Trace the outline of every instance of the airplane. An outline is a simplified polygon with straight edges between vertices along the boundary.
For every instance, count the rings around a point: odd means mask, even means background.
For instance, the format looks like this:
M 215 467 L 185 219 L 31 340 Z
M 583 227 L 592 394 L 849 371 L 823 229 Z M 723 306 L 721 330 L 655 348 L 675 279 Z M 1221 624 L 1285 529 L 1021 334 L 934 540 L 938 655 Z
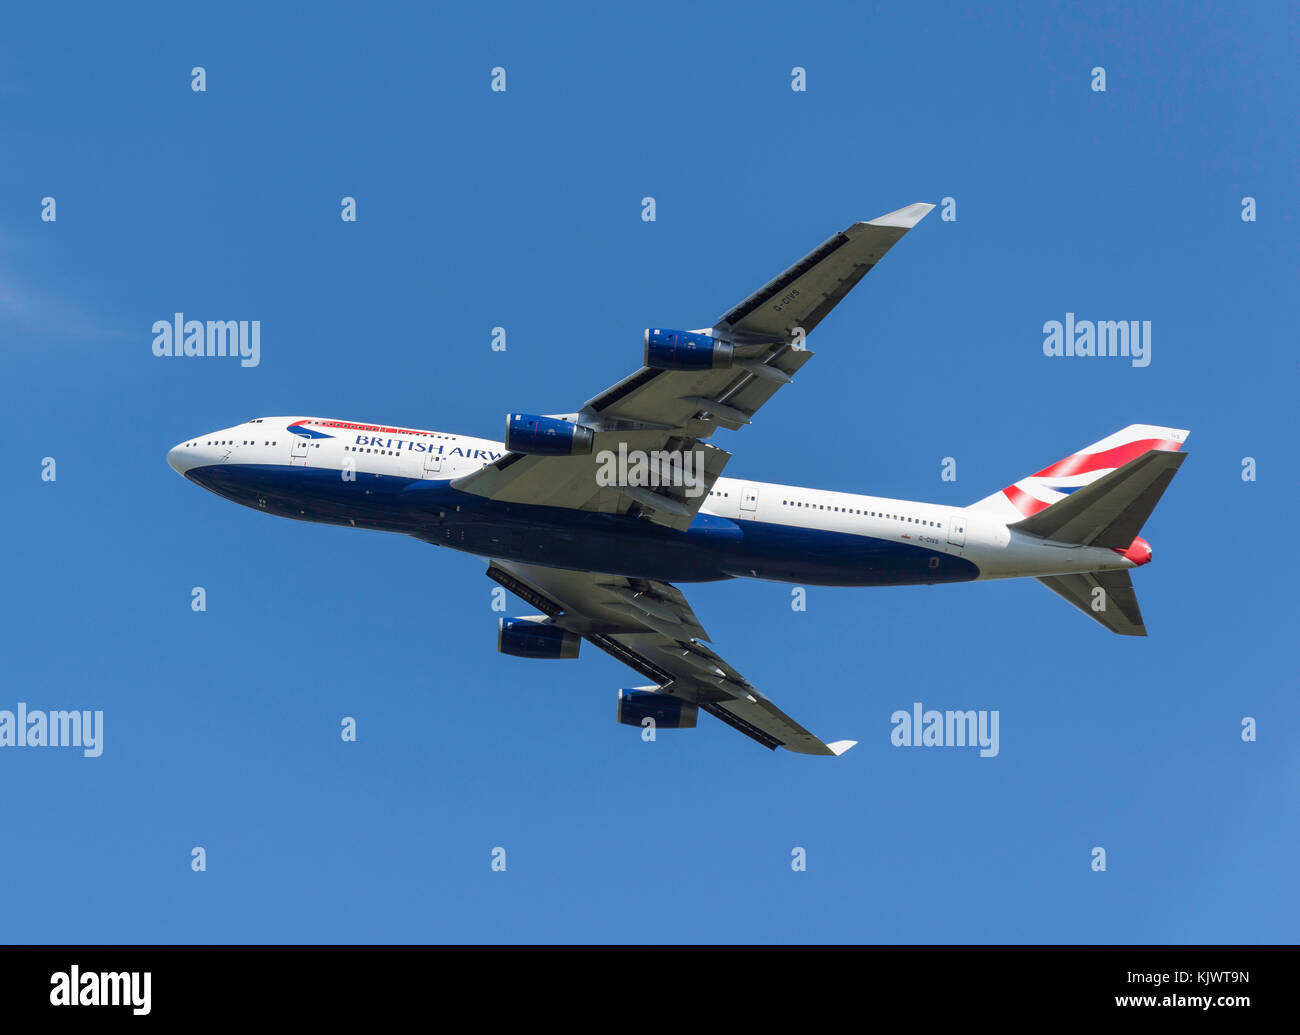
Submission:
M 540 613 L 498 620 L 498 651 L 535 660 L 575 658 L 583 641 L 615 657 L 651 682 L 618 692 L 617 722 L 656 729 L 693 728 L 702 710 L 768 748 L 812 755 L 841 756 L 856 740 L 823 741 L 798 724 L 717 653 L 677 583 L 750 578 L 806 585 L 861 586 L 934 584 L 1033 577 L 1100 624 L 1119 635 L 1147 635 L 1129 572 L 1153 559 L 1141 529 L 1181 464 L 1187 430 L 1133 424 L 964 508 L 720 476 L 731 454 L 708 441 L 718 428 L 738 430 L 813 357 L 805 337 L 933 206 L 919 202 L 837 233 L 722 316 L 714 326 L 693 331 L 646 329 L 641 368 L 566 415 L 507 414 L 504 443 L 444 432 L 315 417 L 262 417 L 181 442 L 167 453 L 168 464 L 190 481 L 243 506 L 292 519 L 400 533 L 487 559 L 486 575 Z

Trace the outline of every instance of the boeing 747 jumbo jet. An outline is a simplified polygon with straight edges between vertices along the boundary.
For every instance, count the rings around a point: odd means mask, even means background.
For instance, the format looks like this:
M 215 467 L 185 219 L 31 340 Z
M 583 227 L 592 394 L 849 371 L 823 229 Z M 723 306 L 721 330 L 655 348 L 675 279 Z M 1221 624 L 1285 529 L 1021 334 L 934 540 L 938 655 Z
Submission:
M 503 443 L 448 433 L 313 417 L 263 417 L 184 441 L 168 452 L 168 463 L 186 478 L 238 504 L 293 519 L 401 533 L 488 559 L 487 575 L 541 614 L 499 620 L 498 651 L 524 658 L 575 658 L 583 639 L 645 676 L 651 685 L 619 692 L 617 720 L 632 726 L 694 727 L 701 709 L 769 748 L 839 756 L 856 741 L 823 742 L 790 718 L 708 645 L 708 636 L 675 583 L 742 578 L 834 586 L 914 585 L 1032 577 L 1114 633 L 1146 635 L 1129 574 L 1152 559 L 1151 547 L 1138 534 L 1182 462 L 1186 430 L 1134 424 L 964 508 L 720 477 L 731 454 L 708 442 L 718 428 L 738 430 L 813 357 L 803 339 L 933 206 L 917 203 L 840 232 L 722 316 L 713 327 L 697 331 L 646 330 L 643 367 L 567 415 L 508 414 Z

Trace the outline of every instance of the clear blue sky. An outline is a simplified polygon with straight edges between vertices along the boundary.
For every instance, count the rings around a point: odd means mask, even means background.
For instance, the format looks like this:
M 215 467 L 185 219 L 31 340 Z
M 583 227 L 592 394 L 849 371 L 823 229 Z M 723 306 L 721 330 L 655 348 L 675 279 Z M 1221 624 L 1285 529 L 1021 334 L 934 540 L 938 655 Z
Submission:
M 4 940 L 93 942 L 792 941 L 941 942 L 1294 941 L 1297 927 L 1295 559 L 1297 28 L 1288 5 L 1081 5 L 974 13 L 962 5 L 669 5 L 558 5 L 209 5 L 202 11 L 74 5 L 11 12 L 0 48 L 0 316 L 6 360 L 4 707 L 103 709 L 104 752 L 0 749 L 7 831 L 0 866 Z M 614 721 L 616 689 L 643 681 L 594 649 L 575 662 L 532 663 L 495 654 L 496 615 L 480 560 L 399 537 L 273 520 L 206 494 L 168 469 L 165 450 L 184 438 L 260 415 L 311 414 L 500 437 L 505 411 L 566 412 L 639 365 L 643 326 L 702 327 L 835 230 L 915 201 L 957 200 L 955 223 L 930 215 L 809 340 L 818 356 L 743 433 L 724 433 L 734 475 L 964 505 L 1133 421 L 1190 428 L 1189 459 L 1146 530 L 1156 561 L 1135 576 L 1150 638 L 1113 637 L 1033 582 L 877 590 L 809 589 L 807 613 L 792 612 L 790 586 L 752 581 L 685 587 L 718 649 L 819 736 L 862 741 L 838 762 L 766 751 L 711 719 L 649 745 Z M 153 357 L 151 323 L 174 314 L 262 321 L 261 366 Z M 1000 710 L 1001 754 L 892 748 L 889 716 L 912 705 Z M 1065 315 L 1153 322 L 1153 364 L 1044 358 L 1042 324 Z M 340 741 L 341 717 L 358 719 L 358 743 Z M 341 197 L 357 198 L 358 222 L 340 221 Z M 493 66 L 506 67 L 507 93 L 488 89 Z M 1258 742 L 1241 742 L 1242 717 L 1258 720 Z M 207 873 L 190 871 L 193 846 L 207 849 Z M 1107 873 L 1089 869 L 1093 846 L 1107 849 Z M 490 872 L 493 847 L 507 848 L 507 872 Z M 207 589 L 207 613 L 191 612 L 193 586 Z M 1242 222 L 1242 197 L 1257 198 L 1258 221 Z M 943 457 L 957 458 L 957 482 L 939 479 Z M 807 69 L 807 92 L 790 90 L 792 67 Z M 642 197 L 657 199 L 657 222 L 640 220 Z

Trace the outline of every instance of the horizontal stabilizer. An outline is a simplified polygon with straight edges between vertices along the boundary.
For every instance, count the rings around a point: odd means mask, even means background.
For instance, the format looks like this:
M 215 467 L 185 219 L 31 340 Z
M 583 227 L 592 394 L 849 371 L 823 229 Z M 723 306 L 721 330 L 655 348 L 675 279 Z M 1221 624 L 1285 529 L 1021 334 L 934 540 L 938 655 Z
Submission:
M 1130 576 L 1127 571 L 1106 571 L 1101 572 L 1044 577 L 1037 579 L 1045 586 L 1110 630 L 1121 635 L 1136 636 L 1147 635 Z
M 1187 453 L 1162 450 L 1151 450 L 1053 504 L 1010 526 L 1017 531 L 1060 542 L 1123 550 L 1128 548 L 1143 526 L 1185 458 Z

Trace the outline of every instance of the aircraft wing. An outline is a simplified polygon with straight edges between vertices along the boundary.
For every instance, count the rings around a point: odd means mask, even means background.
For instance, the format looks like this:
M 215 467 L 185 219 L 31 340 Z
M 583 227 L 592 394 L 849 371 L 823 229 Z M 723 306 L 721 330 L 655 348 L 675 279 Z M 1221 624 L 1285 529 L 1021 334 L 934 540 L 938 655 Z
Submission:
M 796 753 L 838 756 L 853 746 L 856 741 L 823 742 L 784 713 L 702 641 L 709 639 L 680 590 L 668 583 L 491 560 L 487 575 L 548 616 L 552 623 L 573 632 L 651 680 L 659 692 L 688 701 L 768 748 L 783 747 Z
M 919 202 L 868 222 L 858 222 L 835 235 L 723 315 L 706 334 L 733 347 L 731 365 L 698 371 L 644 367 L 587 401 L 579 412 L 563 417 L 594 432 L 592 453 L 574 456 L 537 456 L 513 452 L 452 484 L 458 489 L 497 500 L 611 513 L 633 513 L 680 530 L 688 526 L 731 455 L 704 442 L 718 426 L 735 430 L 749 423 L 757 412 L 814 354 L 803 347 L 804 338 L 933 206 Z M 695 482 L 647 487 L 602 484 L 600 455 L 618 455 L 620 449 L 697 455 Z

